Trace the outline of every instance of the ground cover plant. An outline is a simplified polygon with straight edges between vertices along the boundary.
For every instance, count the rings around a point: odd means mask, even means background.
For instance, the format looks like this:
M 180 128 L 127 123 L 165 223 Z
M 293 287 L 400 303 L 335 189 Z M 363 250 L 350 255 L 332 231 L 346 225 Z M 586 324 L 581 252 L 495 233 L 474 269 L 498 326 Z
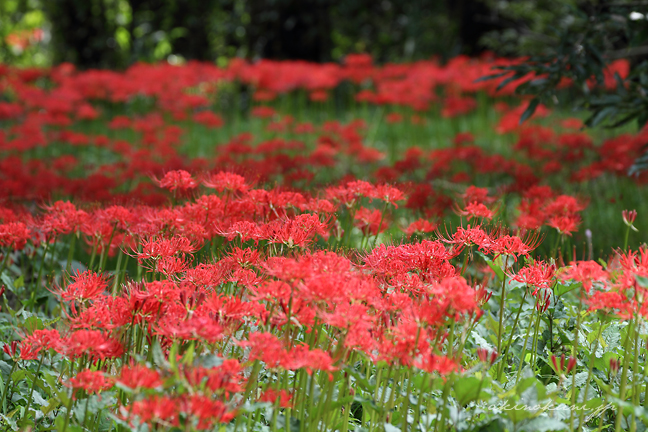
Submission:
M 511 60 L 456 58 L 444 65 L 434 61 L 376 66 L 368 56 L 356 55 L 339 64 L 233 61 L 225 69 L 197 62 L 181 66 L 138 64 L 124 72 L 78 71 L 66 63 L 47 70 L 0 68 L 0 270 L 2 298 L 0 420 L 10 430 L 295 430 L 437 431 L 452 430 L 643 430 L 648 419 L 647 334 L 648 250 L 645 245 L 645 175 L 630 177 L 626 173 L 648 140 L 648 130 L 584 130 L 578 113 L 554 112 L 540 105 L 527 123 L 519 124 L 528 104 L 494 81 L 476 81 Z M 600 92 L 615 85 L 614 73 L 627 74 L 627 63 L 612 63 Z

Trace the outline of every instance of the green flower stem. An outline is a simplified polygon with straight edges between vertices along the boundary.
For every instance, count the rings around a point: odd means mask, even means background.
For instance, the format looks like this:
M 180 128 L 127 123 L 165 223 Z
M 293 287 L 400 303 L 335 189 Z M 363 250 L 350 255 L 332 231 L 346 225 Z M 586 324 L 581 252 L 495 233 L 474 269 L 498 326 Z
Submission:
M 23 418 L 23 422 L 26 421 L 29 415 L 29 409 L 31 405 L 31 403 L 33 399 L 33 393 L 37 382 L 39 377 L 40 370 L 44 360 L 45 355 L 41 354 L 38 366 L 35 374 L 32 383 L 29 395 L 27 402 L 27 405 L 25 409 L 25 413 Z
M 390 392 L 390 396 L 387 405 L 387 410 L 386 415 L 394 409 L 395 403 L 395 398 L 397 393 L 400 393 L 406 374 L 406 372 L 402 372 L 403 368 L 397 368 L 395 374 L 394 379 L 392 379 L 393 387 L 392 391 Z
M 582 313 L 581 314 L 582 307 L 582 303 L 579 298 L 579 301 L 577 315 L 577 321 L 576 326 L 574 330 L 574 344 L 572 348 L 572 357 L 576 359 L 578 354 L 579 344 L 579 334 L 581 325 Z M 572 383 L 571 390 L 572 396 L 571 400 L 570 421 L 570 429 L 573 430 L 574 412 L 573 408 L 576 403 L 577 394 L 576 383 L 576 365 L 572 373 Z
M 74 234 L 73 232 L 68 253 L 65 271 L 68 276 L 70 274 L 71 266 L 74 255 L 76 243 L 77 236 L 75 232 Z
M 342 427 L 342 432 L 348 432 L 350 416 L 351 407 L 352 403 L 350 402 L 343 406 L 344 411 Z M 343 384 L 344 386 L 344 392 L 339 394 L 343 394 L 343 397 L 350 395 L 351 381 L 351 376 L 347 373 Z M 350 368 L 354 368 L 356 353 L 356 351 L 352 351 L 350 355 L 348 363 Z
M 439 421 L 438 416 L 435 425 L 435 432 L 437 431 L 440 423 L 440 431 L 443 432 L 447 429 L 445 424 L 446 420 L 447 400 L 449 395 L 449 391 L 452 384 L 453 379 L 453 375 L 450 375 L 447 379 L 444 385 L 442 397 L 441 418 Z
M 429 374 L 425 373 L 423 377 L 422 385 L 417 397 L 417 405 L 415 410 L 414 421 L 414 427 L 417 427 L 419 423 L 424 392 L 428 382 Z
M 93 243 L 90 260 L 88 267 L 89 271 L 93 269 L 93 265 L 96 258 L 99 240 L 96 237 Z
M 498 355 L 501 351 L 501 345 L 503 333 L 503 322 L 505 306 L 506 286 L 506 282 L 507 280 L 506 275 L 508 259 L 508 255 L 505 260 L 503 281 L 502 282 L 501 296 L 500 301 L 499 317 L 498 338 L 497 349 Z
M 61 432 L 65 432 L 66 431 L 69 424 L 69 423 L 71 412 L 72 407 L 74 399 L 74 391 L 72 391 L 70 395 L 69 400 L 66 411 L 66 415 L 64 423 L 64 426 Z M 129 417 L 130 419 L 130 414 Z
M 412 374 L 411 370 L 405 372 L 404 376 L 408 377 L 407 378 L 407 392 L 405 398 L 402 415 L 402 431 L 407 432 L 408 428 L 409 401 L 412 391 Z
M 635 331 L 634 346 L 634 361 L 633 365 L 632 390 L 632 401 L 635 406 L 639 405 L 639 391 L 636 378 L 638 369 L 639 345 L 639 331 Z M 631 426 L 631 430 L 632 432 L 636 431 L 636 414 L 634 409 L 632 413 Z
M 120 252 L 118 255 L 113 284 L 111 292 L 113 297 L 117 295 L 117 289 L 119 285 L 120 278 L 121 266 L 124 254 Z
M 627 378 L 629 366 L 629 357 L 627 354 L 629 352 L 632 332 L 634 331 L 634 327 L 635 321 L 633 319 L 628 326 L 626 337 L 624 343 L 624 353 L 627 355 L 624 355 L 622 376 L 620 380 L 619 399 L 624 402 L 626 392 Z M 617 410 L 615 425 L 615 432 L 620 432 L 621 428 L 621 420 L 623 416 L 623 409 L 620 405 Z
M 48 252 L 50 248 L 50 244 L 46 239 L 42 259 L 39 268 L 37 276 L 34 282 L 33 289 L 35 291 L 36 291 L 40 282 L 42 275 L 43 270 L 45 266 L 47 252 Z
M 586 401 L 588 396 L 588 390 L 589 384 L 591 380 L 594 364 L 596 357 L 596 353 L 598 346 L 599 340 L 601 336 L 603 327 L 603 323 L 600 323 L 599 329 L 596 336 L 594 346 L 591 352 L 589 364 L 588 369 L 588 374 L 585 383 L 584 389 L 585 393 L 583 396 L 583 401 Z M 580 432 L 582 429 L 585 412 L 581 410 L 579 418 L 578 431 L 576 432 Z
M 379 407 L 383 409 L 385 405 L 385 401 L 387 390 L 390 384 L 390 379 L 392 378 L 392 374 L 394 366 L 392 362 L 389 366 L 387 373 L 386 379 L 380 396 L 380 400 Z M 374 417 L 372 413 L 372 420 L 373 418 Z
M 464 276 L 468 261 L 469 256 L 472 252 L 472 248 L 471 250 L 466 251 L 461 269 L 460 275 L 463 277 Z
M 372 246 L 372 249 L 374 249 L 376 245 L 378 237 L 380 233 L 384 219 L 384 217 L 387 211 L 389 203 L 387 202 L 386 201 L 383 210 L 381 214 L 381 218 L 379 223 L 377 232 L 374 238 Z
M 646 382 L 646 380 L 645 379 L 648 373 L 648 340 L 646 340 L 644 350 L 644 354 L 646 361 L 644 365 L 643 370 L 642 378 L 641 382 Z M 647 384 L 644 389 L 644 408 L 648 410 L 648 384 Z
M 9 261 L 10 252 L 8 251 L 7 250 L 4 254 L 4 256 L 1 264 L 0 265 L 0 273 L 1 275 L 4 271 Z
M 504 349 L 504 353 L 498 353 L 498 355 L 504 354 L 504 358 L 500 361 L 500 365 L 498 368 L 498 372 L 497 376 L 499 381 L 501 379 L 501 375 L 504 369 L 515 332 L 522 309 L 525 303 L 526 298 L 528 293 L 528 289 L 525 289 L 525 292 L 519 308 L 517 313 L 509 339 Z
M 86 401 L 84 411 L 84 415 L 82 427 L 85 428 L 87 420 L 88 414 L 89 403 L 90 395 L 86 395 Z
M 324 424 L 328 426 L 329 410 L 330 406 L 337 380 L 339 379 L 339 372 L 335 372 L 332 379 L 330 379 L 327 386 L 326 399 L 323 404 L 321 400 L 320 400 L 319 404 L 320 408 L 315 420 L 319 423 L 319 421 L 322 417 L 324 420 Z
M 534 368 L 535 367 L 537 360 L 537 351 L 539 338 L 539 334 L 541 317 L 540 311 L 538 311 L 538 316 L 534 330 L 534 334 L 532 350 L 531 364 Z
M 14 360 L 13 364 L 8 377 L 5 383 L 4 382 L 4 387 L 2 397 L 0 400 L 0 407 L 2 407 L 2 413 L 6 415 L 5 404 L 5 399 L 12 380 L 12 376 L 14 372 L 17 365 L 17 361 Z
M 530 319 L 522 350 L 520 356 L 520 361 L 516 379 L 516 385 L 519 381 L 521 376 L 521 371 L 522 371 L 525 360 L 527 343 L 530 335 L 532 326 L 531 323 L 533 316 L 533 314 Z M 540 313 L 536 306 L 537 317 L 536 321 L 539 321 L 540 317 Z M 537 328 L 537 323 L 536 326 Z

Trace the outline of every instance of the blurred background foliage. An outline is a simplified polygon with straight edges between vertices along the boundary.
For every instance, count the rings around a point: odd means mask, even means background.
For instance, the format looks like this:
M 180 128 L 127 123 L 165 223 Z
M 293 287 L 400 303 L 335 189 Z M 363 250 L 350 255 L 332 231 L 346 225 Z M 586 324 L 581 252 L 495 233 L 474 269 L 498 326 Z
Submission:
M 137 61 L 157 61 L 165 59 L 174 62 L 193 59 L 223 62 L 234 56 L 249 58 L 300 59 L 315 61 L 337 61 L 348 53 L 363 52 L 372 54 L 377 61 L 397 61 L 429 58 L 434 55 L 446 58 L 460 54 L 476 54 L 485 49 L 479 38 L 498 27 L 484 18 L 490 13 L 488 4 L 480 0 L 429 1 L 425 0 L 398 1 L 394 0 L 64 0 L 0 0 L 0 62 L 24 65 L 44 65 L 63 62 L 71 62 L 82 68 L 96 67 L 123 68 Z
M 445 59 L 461 54 L 476 55 L 487 49 L 506 56 L 537 55 L 555 51 L 560 32 L 567 32 L 575 38 L 602 15 L 610 16 L 600 34 L 605 50 L 622 50 L 628 47 L 642 47 L 648 37 L 648 1 L 644 0 L 387 0 L 61 0 L 0 0 L 0 62 L 29 66 L 71 62 L 82 68 L 98 67 L 122 69 L 137 61 L 161 61 L 180 62 L 193 59 L 223 63 L 235 56 L 247 58 L 298 59 L 323 62 L 338 61 L 348 53 L 370 53 L 378 62 L 415 60 L 435 56 Z M 648 55 L 645 47 L 632 55 L 635 60 Z M 628 31 L 642 27 L 643 31 Z

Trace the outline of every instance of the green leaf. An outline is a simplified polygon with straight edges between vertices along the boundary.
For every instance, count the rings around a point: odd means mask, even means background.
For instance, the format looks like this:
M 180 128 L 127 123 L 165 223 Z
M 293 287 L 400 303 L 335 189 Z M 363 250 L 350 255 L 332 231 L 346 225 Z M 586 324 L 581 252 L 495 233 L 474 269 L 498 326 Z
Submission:
M 0 419 L 11 427 L 12 430 L 16 431 L 19 429 L 17 423 L 14 419 L 3 414 L 0 414 Z
M 579 282 L 575 282 L 571 281 L 573 282 L 557 283 L 554 289 L 554 293 L 557 297 L 561 297 L 561 296 L 578 288 L 582 286 L 583 285 Z
M 519 124 L 521 124 L 528 119 L 535 113 L 536 109 L 540 102 L 539 98 L 537 97 L 532 100 L 531 101 L 526 109 L 521 116 L 519 122 Z
M 356 402 L 360 403 L 363 407 L 368 408 L 370 408 L 375 411 L 379 413 L 382 411 L 382 408 L 377 405 L 373 399 L 363 397 L 356 394 L 354 397 L 354 402 Z
M 61 406 L 62 402 L 59 398 L 52 398 L 47 405 L 42 407 L 41 411 L 46 415 Z
M 500 281 L 504 281 L 505 276 L 504 272 L 500 266 L 499 266 L 492 260 L 486 255 L 480 252 L 476 253 L 483 258 L 489 266 L 495 273 L 500 280 Z
M 617 113 L 618 109 L 616 106 L 609 106 L 595 112 L 590 118 L 586 120 L 585 124 L 589 127 L 595 127 L 601 123 L 607 118 L 612 116 Z
M 24 321 L 21 326 L 25 331 L 27 335 L 31 335 L 35 330 L 43 330 L 44 326 L 42 320 L 35 316 L 31 316 Z
M 454 381 L 452 389 L 459 405 L 464 406 L 473 401 L 477 400 L 479 397 L 480 391 L 483 386 L 483 381 L 474 376 L 463 376 Z
M 567 424 L 555 418 L 550 417 L 546 416 L 543 416 L 532 419 L 524 425 L 523 430 L 536 432 L 559 431 L 565 430 L 569 427 Z
M 637 275 L 635 275 L 635 279 L 638 285 L 642 287 L 643 288 L 648 288 L 648 277 Z
M 291 416 L 288 422 L 286 420 L 286 416 L 282 414 L 277 416 L 277 424 L 280 430 L 284 430 L 292 432 L 298 432 L 301 428 L 301 424 L 299 419 Z M 286 427 L 286 423 L 288 423 L 288 428 Z
M 22 274 L 21 276 L 16 279 L 13 283 L 14 288 L 21 288 L 25 286 L 24 282 L 24 278 Z

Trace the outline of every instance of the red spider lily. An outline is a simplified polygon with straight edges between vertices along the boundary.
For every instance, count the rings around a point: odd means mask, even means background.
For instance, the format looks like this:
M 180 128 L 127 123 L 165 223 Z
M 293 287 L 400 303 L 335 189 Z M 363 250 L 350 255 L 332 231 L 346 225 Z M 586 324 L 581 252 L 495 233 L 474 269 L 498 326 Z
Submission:
M 152 270 L 158 273 L 160 273 L 168 277 L 174 275 L 185 272 L 189 267 L 190 264 L 180 257 L 162 257 L 156 261 L 154 267 Z
M 474 186 L 469 186 L 464 192 L 461 196 L 464 203 L 477 203 L 488 204 L 494 202 L 496 198 L 488 197 L 489 190 L 485 188 L 481 188 Z
M 578 226 L 581 221 L 579 215 L 570 215 L 566 216 L 554 216 L 550 218 L 547 224 L 549 226 L 556 229 L 559 233 L 564 235 L 571 236 L 573 232 L 578 231 Z
M 234 173 L 222 171 L 203 180 L 203 184 L 207 187 L 215 189 L 220 192 L 226 191 L 240 193 L 246 193 L 249 189 L 249 188 L 244 177 Z
M 477 304 L 480 309 L 489 301 L 492 296 L 492 292 L 487 290 L 486 288 L 486 284 L 485 283 L 483 284 L 478 286 L 476 290 L 476 298 Z
M 31 231 L 24 222 L 8 222 L 10 223 L 0 224 L 0 247 L 7 247 L 13 250 L 22 250 L 25 246 L 27 242 L 31 239 L 32 235 Z
M 182 170 L 176 170 L 174 171 L 168 171 L 162 179 L 153 178 L 154 182 L 160 187 L 172 191 L 180 191 L 182 194 L 198 187 L 199 183 L 193 178 L 189 172 Z
M 77 210 L 75 205 L 69 202 L 57 201 L 53 205 L 44 207 L 48 211 L 39 227 L 48 235 L 67 234 L 78 231 L 87 220 L 89 216 L 84 210 Z
M 616 291 L 596 291 L 591 297 L 586 300 L 589 305 L 588 311 L 596 311 L 601 310 L 610 312 L 616 310 L 615 314 L 620 318 L 627 320 L 632 318 L 635 305 L 627 297 Z
M 122 297 L 113 297 L 110 295 L 100 295 L 92 300 L 91 304 L 86 304 L 83 310 L 79 311 L 72 307 L 69 319 L 71 329 L 102 329 L 108 331 L 121 327 L 131 322 L 131 316 L 128 301 Z
M 445 376 L 460 369 L 459 365 L 452 359 L 446 356 L 431 354 L 427 354 L 421 359 L 416 361 L 414 365 L 425 372 L 432 373 L 436 372 L 441 376 Z
M 358 210 L 354 216 L 355 221 L 354 225 L 360 229 L 364 235 L 371 235 L 375 236 L 384 231 L 388 228 L 391 222 L 386 218 L 381 210 L 375 209 L 373 210 L 363 207 Z
M 471 97 L 449 96 L 444 100 L 443 105 L 441 112 L 442 117 L 447 118 L 455 117 L 457 116 L 466 114 L 472 111 L 477 108 L 477 103 L 475 99 Z
M 463 247 L 467 246 L 470 247 L 474 245 L 478 246 L 479 250 L 485 253 L 490 253 L 494 244 L 494 238 L 497 234 L 497 231 L 490 235 L 483 230 L 482 230 L 481 226 L 472 227 L 468 224 L 467 228 L 458 227 L 451 239 L 442 238 L 442 241 Z
M 231 325 L 232 322 L 238 325 L 247 317 L 256 321 L 259 319 L 263 320 L 268 313 L 263 304 L 253 301 L 244 301 L 237 297 L 233 297 L 223 296 L 215 291 L 211 296 L 207 297 L 205 301 L 201 306 L 201 311 L 208 311 L 209 316 L 214 318 L 223 325 Z
M 88 393 L 97 393 L 109 389 L 114 386 L 114 380 L 106 376 L 102 371 L 85 370 L 78 373 L 74 378 L 70 378 L 66 385 L 75 389 L 82 389 Z
M 210 344 L 216 343 L 224 337 L 223 326 L 213 318 L 206 316 L 191 315 L 188 319 L 184 319 L 186 315 L 186 308 L 181 309 L 176 309 L 174 313 L 167 311 L 162 319 L 159 320 L 156 326 L 155 333 L 173 340 L 200 340 Z
M 491 249 L 495 256 L 504 255 L 512 255 L 517 262 L 517 257 L 521 255 L 529 257 L 529 253 L 538 246 L 542 239 L 537 235 L 531 235 L 524 240 L 516 236 L 503 235 L 494 240 L 491 245 Z
M 481 218 L 489 220 L 493 218 L 494 212 L 489 209 L 482 203 L 472 202 L 465 206 L 463 210 L 458 209 L 456 213 L 462 216 L 467 216 L 468 222 L 473 218 Z
M 117 383 L 136 391 L 142 388 L 147 389 L 152 389 L 163 386 L 163 383 L 160 374 L 156 371 L 139 364 L 134 364 L 128 367 L 123 367 L 121 371 L 120 376 L 117 380 Z
M 226 359 L 218 366 L 213 368 L 195 367 L 185 367 L 181 372 L 189 385 L 197 389 L 208 389 L 214 394 L 223 395 L 228 398 L 232 393 L 242 392 L 243 388 L 241 385 L 242 377 L 242 367 L 238 361 L 234 359 Z
M 24 360 L 33 360 L 37 358 L 41 350 L 55 349 L 56 351 L 60 350 L 62 342 L 59 332 L 56 330 L 35 330 L 32 334 L 24 339 L 20 345 L 21 351 L 20 358 Z
M 386 115 L 385 119 L 387 123 L 392 124 L 399 123 L 403 121 L 403 115 L 399 113 L 393 112 Z
M 188 396 L 181 401 L 182 410 L 189 416 L 198 419 L 197 429 L 208 429 L 213 430 L 215 423 L 229 423 L 235 416 L 235 412 L 229 411 L 229 407 L 220 400 L 214 400 L 205 395 L 196 394 Z
M 448 277 L 435 284 L 430 287 L 429 292 L 435 296 L 433 302 L 441 306 L 449 318 L 465 314 L 470 314 L 477 311 L 477 294 L 475 289 L 468 284 L 464 278 L 457 276 L 455 277 Z
M 240 235 L 242 243 L 243 241 L 254 240 L 256 244 L 262 238 L 263 234 L 262 228 L 257 223 L 246 221 L 237 221 L 226 229 L 221 229 L 218 233 L 223 236 L 229 241 L 231 241 Z
M 338 201 L 348 207 L 352 207 L 360 198 L 364 197 L 373 198 L 377 196 L 376 188 L 371 184 L 365 181 L 357 180 L 346 184 L 346 186 L 340 187 L 331 187 L 326 189 L 326 195 L 327 199 Z
M 399 208 L 395 201 L 401 201 L 406 199 L 405 194 L 400 190 L 396 188 L 392 187 L 388 185 L 380 185 L 375 188 L 375 191 L 373 197 L 384 201 L 392 205 L 396 208 Z
M 57 292 L 65 302 L 78 301 L 83 302 L 83 301 L 95 299 L 103 293 L 107 285 L 107 280 L 105 275 L 99 274 L 88 270 L 82 273 L 79 271 L 72 275 L 72 282 L 65 287 Z
M 535 287 L 535 289 L 532 294 L 534 296 L 537 294 L 539 289 L 549 289 L 553 284 L 555 280 L 556 265 L 540 261 L 532 263 L 533 265 L 525 267 L 519 270 L 517 274 L 511 275 L 512 279 L 518 282 Z
M 244 347 L 250 347 L 249 360 L 261 360 L 271 369 L 276 369 L 289 362 L 288 352 L 285 350 L 284 345 L 275 334 L 255 332 L 249 335 L 246 341 L 239 341 L 238 344 Z
M 130 406 L 121 408 L 121 414 L 122 418 L 128 421 L 133 421 L 134 416 L 142 423 L 153 424 L 160 423 L 166 425 L 176 426 L 179 425 L 179 405 L 177 400 L 168 396 L 162 396 L 154 395 L 138 401 L 132 402 Z
M 120 357 L 123 353 L 123 347 L 120 342 L 108 336 L 97 330 L 79 330 L 73 332 L 66 337 L 60 340 L 58 350 L 71 358 L 79 358 L 84 355 L 93 358 L 97 358 L 102 359 Z
M 435 232 L 438 228 L 438 224 L 429 221 L 425 219 L 419 219 L 413 222 L 407 227 L 403 230 L 408 237 L 410 237 L 415 234 L 422 234 Z
M 11 344 L 4 344 L 3 347 L 3 351 L 8 355 L 13 358 L 16 356 L 18 341 L 12 341 Z
M 252 108 L 251 113 L 252 117 L 265 118 L 270 118 L 275 116 L 277 112 L 273 109 L 269 107 L 263 106 L 259 106 L 257 107 Z
M 594 261 L 578 261 L 576 262 L 571 262 L 569 267 L 560 276 L 562 280 L 569 280 L 571 279 L 582 283 L 583 287 L 588 294 L 590 293 L 593 282 L 605 282 L 608 278 L 608 274 L 599 264 Z
M 278 391 L 271 388 L 267 388 L 261 395 L 258 400 L 260 402 L 269 402 L 273 404 L 277 404 L 281 408 L 293 408 L 292 395 L 287 391 L 282 389 Z
M 271 243 L 282 243 L 291 248 L 294 247 L 303 248 L 312 242 L 315 235 L 319 235 L 325 239 L 329 238 L 328 229 L 328 224 L 320 221 L 318 215 L 303 214 L 291 219 L 283 220 L 275 220 L 261 227 L 261 231 L 260 238 L 266 239 Z
M 169 239 L 163 238 L 143 240 L 142 243 L 142 251 L 140 252 L 135 251 L 134 253 L 140 263 L 146 259 L 158 259 L 166 257 L 172 257 L 181 254 L 192 254 L 197 250 L 188 238 L 175 236 Z
M 200 111 L 202 112 L 195 113 L 192 118 L 194 122 L 202 124 L 210 128 L 218 128 L 223 126 L 224 124 L 222 117 L 210 111 Z
M 325 351 L 318 349 L 310 350 L 307 345 L 298 345 L 289 351 L 289 360 L 286 365 L 287 369 L 297 370 L 303 367 L 310 376 L 313 370 L 318 370 L 328 372 L 329 381 L 332 381 L 333 377 L 332 372 L 336 371 L 338 368 L 333 365 L 333 361 L 330 355 Z

